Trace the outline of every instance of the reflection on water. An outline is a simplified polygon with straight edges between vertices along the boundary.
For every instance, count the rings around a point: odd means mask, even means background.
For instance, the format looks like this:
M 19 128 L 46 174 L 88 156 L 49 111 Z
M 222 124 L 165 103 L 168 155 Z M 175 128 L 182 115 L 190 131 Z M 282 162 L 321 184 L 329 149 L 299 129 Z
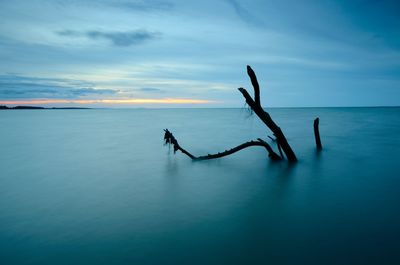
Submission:
M 5 264 L 230 264 L 238 263 L 275 264 L 400 264 L 398 238 L 400 234 L 399 193 L 400 108 L 314 108 L 310 109 L 271 109 L 271 114 L 284 131 L 299 159 L 297 164 L 275 163 L 269 160 L 263 148 L 253 147 L 219 160 L 193 162 L 180 153 L 174 155 L 162 143 L 163 129 L 169 127 L 183 147 L 198 155 L 221 151 L 249 140 L 261 137 L 267 140 L 268 130 L 254 117 L 239 109 L 99 110 L 16 111 L 0 111 L 0 261 Z M 320 130 L 324 151 L 316 153 L 312 124 L 316 116 L 320 117 Z

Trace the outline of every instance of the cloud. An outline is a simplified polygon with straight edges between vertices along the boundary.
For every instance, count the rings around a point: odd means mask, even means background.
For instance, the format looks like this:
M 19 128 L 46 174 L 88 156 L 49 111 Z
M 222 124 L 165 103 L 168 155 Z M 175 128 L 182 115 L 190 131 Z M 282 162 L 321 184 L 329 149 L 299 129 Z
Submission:
M 120 8 L 136 11 L 141 11 L 145 12 L 154 11 L 166 11 L 171 10 L 174 8 L 174 4 L 170 2 L 162 1 L 150 0 L 146 0 L 148 1 L 125 1 L 114 3 L 113 5 L 117 7 L 122 7 Z
M 226 1 L 234 10 L 237 15 L 245 22 L 252 25 L 256 25 L 258 26 L 263 25 L 263 22 L 258 19 L 246 9 L 236 0 L 226 0 Z
M 86 96 L 105 95 L 110 95 L 117 94 L 120 90 L 108 89 L 98 89 L 86 82 L 78 80 L 65 79 L 59 78 L 50 78 L 30 77 L 15 75 L 0 75 L 0 98 L 61 98 L 66 99 L 77 98 Z
M 150 32 L 143 30 L 136 30 L 138 31 L 122 32 L 110 32 L 92 31 L 86 32 L 86 36 L 90 38 L 95 40 L 98 39 L 105 39 L 109 40 L 116 46 L 126 46 L 137 45 L 142 43 L 148 40 L 154 39 L 160 34 L 156 33 Z
M 110 41 L 115 46 L 124 47 L 141 44 L 149 40 L 157 39 L 161 34 L 158 32 L 152 32 L 145 30 L 137 30 L 124 32 L 120 32 L 114 31 L 115 32 L 94 30 L 90 31 L 82 32 L 71 30 L 64 30 L 56 32 L 59 36 L 70 37 L 86 37 L 90 39 L 95 40 L 102 39 Z
M 78 37 L 83 35 L 83 34 L 77 31 L 69 30 L 64 30 L 60 31 L 57 31 L 56 34 L 60 36 L 73 37 Z
M 142 92 L 157 93 L 165 93 L 165 91 L 161 89 L 157 88 L 146 87 L 144 88 L 140 88 L 136 90 Z
M 97 1 L 89 0 L 51 0 L 59 6 L 64 8 L 69 6 L 78 7 L 83 8 L 81 7 L 98 8 L 105 8 L 116 7 L 120 9 L 124 9 L 130 11 L 148 12 L 157 11 L 167 11 L 173 9 L 175 5 L 169 1 L 157 0 L 95 0 Z

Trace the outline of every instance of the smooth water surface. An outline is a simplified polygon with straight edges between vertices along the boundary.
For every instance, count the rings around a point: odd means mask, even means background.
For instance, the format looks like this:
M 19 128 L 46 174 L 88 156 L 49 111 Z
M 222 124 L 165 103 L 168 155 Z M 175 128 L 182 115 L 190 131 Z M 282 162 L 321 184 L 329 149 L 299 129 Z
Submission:
M 277 264 L 400 264 L 400 154 L 400 108 L 309 108 L 305 109 L 273 109 L 269 112 L 283 130 L 300 160 L 294 165 L 270 161 L 262 147 L 253 147 L 219 160 L 193 162 L 181 153 L 173 155 L 163 143 L 163 128 L 170 129 L 183 147 L 196 155 L 218 152 L 258 137 L 266 138 L 271 134 L 256 116 L 243 109 L 132 109 L 128 110 L 106 109 L 78 110 L 16 110 L 0 111 L 0 264 Z M 312 125 L 315 116 L 320 117 L 320 130 L 324 150 L 320 153 L 316 153 Z

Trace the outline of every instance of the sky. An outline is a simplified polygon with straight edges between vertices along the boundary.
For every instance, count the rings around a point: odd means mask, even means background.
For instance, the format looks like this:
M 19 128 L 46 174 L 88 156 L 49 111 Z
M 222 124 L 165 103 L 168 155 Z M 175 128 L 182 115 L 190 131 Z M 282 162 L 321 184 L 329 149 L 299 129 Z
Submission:
M 92 0 L 0 0 L 0 105 L 82 106 L 89 107 L 243 107 L 245 101 L 237 88 L 244 87 L 252 94 L 252 88 L 246 72 L 246 65 L 251 65 L 257 75 L 261 88 L 261 102 L 266 107 L 373 106 L 400 106 L 400 1 L 360 0 L 344 1 L 306 0 L 299 1 L 237 0 L 204 0 L 200 1 L 182 0 Z

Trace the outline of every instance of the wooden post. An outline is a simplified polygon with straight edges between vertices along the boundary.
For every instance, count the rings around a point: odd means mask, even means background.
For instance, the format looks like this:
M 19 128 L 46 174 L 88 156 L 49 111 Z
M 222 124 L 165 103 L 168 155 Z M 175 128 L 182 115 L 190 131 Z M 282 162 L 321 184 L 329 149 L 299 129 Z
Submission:
M 314 131 L 316 146 L 317 150 L 322 150 L 322 146 L 320 137 L 319 128 L 319 118 L 317 117 L 314 121 L 313 128 L 314 126 Z

